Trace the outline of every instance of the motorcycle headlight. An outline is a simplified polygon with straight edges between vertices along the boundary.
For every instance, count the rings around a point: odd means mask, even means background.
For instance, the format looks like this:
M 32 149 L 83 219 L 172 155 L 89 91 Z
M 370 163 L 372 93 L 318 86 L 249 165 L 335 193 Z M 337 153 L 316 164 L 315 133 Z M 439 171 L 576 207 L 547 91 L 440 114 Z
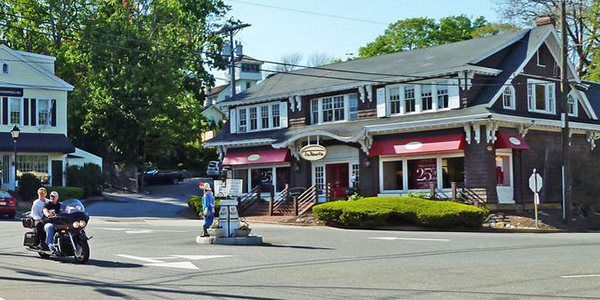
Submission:
M 79 228 L 80 224 L 78 221 L 76 221 L 73 223 L 73 227 L 75 228 Z
M 79 227 L 83 228 L 84 227 L 86 226 L 86 221 L 82 220 L 80 220 L 79 223 Z

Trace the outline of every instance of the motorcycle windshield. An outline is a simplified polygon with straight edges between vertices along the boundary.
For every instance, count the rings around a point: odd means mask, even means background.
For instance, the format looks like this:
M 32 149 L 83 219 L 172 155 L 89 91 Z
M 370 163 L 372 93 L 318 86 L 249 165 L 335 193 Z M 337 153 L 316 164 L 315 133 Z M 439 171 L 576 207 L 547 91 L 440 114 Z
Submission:
M 81 201 L 80 201 L 76 199 L 70 199 L 72 200 L 68 200 L 61 202 L 61 207 L 60 209 L 62 214 L 85 213 L 85 209 L 84 206 Z

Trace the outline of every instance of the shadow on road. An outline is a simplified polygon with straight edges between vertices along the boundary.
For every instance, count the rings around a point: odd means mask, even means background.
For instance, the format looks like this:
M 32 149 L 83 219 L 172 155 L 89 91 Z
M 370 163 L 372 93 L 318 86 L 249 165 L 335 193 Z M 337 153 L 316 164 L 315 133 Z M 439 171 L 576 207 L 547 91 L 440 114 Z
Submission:
M 293 245 L 281 245 L 266 243 L 264 243 L 260 245 L 255 246 L 257 247 L 261 247 L 278 248 L 296 249 L 309 250 L 335 250 L 334 248 L 318 247 L 309 246 Z

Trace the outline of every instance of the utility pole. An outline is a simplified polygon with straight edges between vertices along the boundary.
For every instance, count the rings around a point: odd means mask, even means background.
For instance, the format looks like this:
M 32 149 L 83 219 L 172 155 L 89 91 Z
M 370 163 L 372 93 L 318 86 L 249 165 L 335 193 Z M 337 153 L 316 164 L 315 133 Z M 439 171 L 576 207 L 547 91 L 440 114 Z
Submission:
M 567 93 L 568 78 L 567 71 L 567 35 L 566 12 L 566 0 L 561 0 L 561 42 L 562 46 L 561 51 L 561 76 L 560 80 L 561 96 L 562 142 L 562 186 L 563 208 L 563 221 L 568 224 L 571 216 L 571 195 L 569 151 L 570 144 L 569 137 L 569 107 Z
M 233 37 L 238 30 L 251 26 L 250 24 L 242 24 L 230 27 L 226 27 L 214 33 L 217 34 L 227 32 L 229 33 L 230 43 L 229 49 L 230 49 L 229 53 L 224 53 L 224 56 L 228 54 L 230 61 L 230 74 L 231 78 L 230 81 L 231 93 L 231 97 L 234 97 L 236 95 L 235 82 L 235 62 L 236 64 L 235 56 L 237 48 L 234 44 Z M 240 53 L 241 56 L 241 50 Z

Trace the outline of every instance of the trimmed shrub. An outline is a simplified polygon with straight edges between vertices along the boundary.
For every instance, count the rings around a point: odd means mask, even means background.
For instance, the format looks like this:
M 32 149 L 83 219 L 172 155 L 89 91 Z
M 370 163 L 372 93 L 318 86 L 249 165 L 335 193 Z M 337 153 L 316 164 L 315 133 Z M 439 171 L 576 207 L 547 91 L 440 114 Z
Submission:
M 37 197 L 37 189 L 42 186 L 41 181 L 34 175 L 30 173 L 24 173 L 19 179 L 19 188 L 18 192 L 22 199 L 26 201 L 34 201 Z
M 83 189 L 84 193 L 83 197 L 87 198 L 94 195 L 100 195 L 102 190 L 102 186 L 106 180 L 106 174 L 102 172 L 100 166 L 96 164 L 91 163 L 87 163 L 82 166 L 73 165 L 66 168 L 66 177 L 68 186 L 75 187 L 79 187 Z
M 480 228 L 488 214 L 487 210 L 476 207 L 448 201 L 436 201 L 407 197 L 372 197 L 353 201 L 343 201 L 321 204 L 314 207 L 313 212 L 316 219 L 332 224 L 346 227 L 365 228 L 380 226 L 393 222 L 406 221 L 419 226 L 443 228 L 455 228 L 459 227 Z
M 188 205 L 196 215 L 203 215 L 203 211 L 202 196 L 192 196 L 187 200 Z M 216 198 L 215 203 L 215 217 L 219 217 L 220 204 L 220 200 Z
M 52 186 L 46 186 L 46 188 L 48 192 L 48 196 L 52 191 L 56 191 L 59 195 L 59 201 L 62 201 L 70 199 L 83 199 L 84 193 L 84 192 L 83 188 L 78 187 Z

